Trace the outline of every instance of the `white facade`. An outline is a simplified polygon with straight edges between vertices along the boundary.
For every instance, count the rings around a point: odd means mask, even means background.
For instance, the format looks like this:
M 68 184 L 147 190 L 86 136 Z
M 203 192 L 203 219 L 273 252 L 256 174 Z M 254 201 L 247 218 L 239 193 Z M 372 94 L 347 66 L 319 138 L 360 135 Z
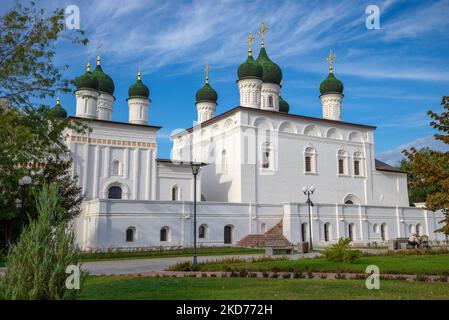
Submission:
M 311 227 L 314 246 L 325 246 L 335 242 L 341 237 L 351 237 L 355 243 L 384 243 L 389 239 L 408 236 L 414 232 L 424 233 L 434 240 L 444 240 L 442 234 L 434 233 L 443 214 L 409 207 L 406 174 L 375 159 L 374 127 L 341 121 L 342 94 L 327 94 L 320 97 L 323 109 L 323 119 L 279 112 L 280 85 L 263 82 L 259 79 L 242 79 L 237 82 L 240 93 L 240 106 L 215 117 L 216 103 L 198 102 L 197 107 L 199 125 L 173 135 L 172 160 L 158 159 L 156 137 L 159 127 L 148 125 L 149 99 L 134 97 L 128 98 L 129 112 L 128 123 L 112 121 L 112 100 L 103 105 L 104 99 L 96 90 L 76 90 L 76 116 L 71 120 L 80 121 L 85 117 L 94 119 L 87 123 L 91 130 L 83 135 L 71 130 L 66 131 L 66 141 L 73 157 L 73 175 L 77 175 L 85 197 L 82 214 L 75 221 L 77 240 L 83 250 L 167 246 L 191 246 L 193 242 L 193 213 L 194 181 L 190 165 L 191 160 L 206 163 L 198 177 L 197 190 L 198 245 L 233 245 L 248 234 L 261 234 L 282 221 L 284 237 L 293 244 L 308 240 L 308 210 L 302 188 L 314 185 Z

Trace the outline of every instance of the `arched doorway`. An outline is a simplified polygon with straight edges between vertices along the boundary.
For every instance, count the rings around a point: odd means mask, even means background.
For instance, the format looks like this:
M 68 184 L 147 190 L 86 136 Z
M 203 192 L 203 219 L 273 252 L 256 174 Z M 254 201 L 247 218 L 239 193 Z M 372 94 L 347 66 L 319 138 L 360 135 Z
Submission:
M 381 237 L 382 241 L 386 241 L 387 239 L 387 226 L 384 222 L 381 226 Z
M 304 242 L 308 241 L 307 236 L 307 231 L 308 227 L 307 223 L 302 223 L 301 226 L 301 236 L 302 242 Z
M 330 223 L 325 223 L 324 226 L 324 234 L 325 242 L 328 242 L 330 238 Z
M 233 240 L 233 234 L 232 236 L 233 231 L 233 227 L 232 225 L 228 225 L 224 227 L 224 243 L 227 244 L 232 244 Z
M 121 187 L 117 186 L 111 186 L 108 190 L 108 198 L 111 199 L 122 199 L 122 191 Z

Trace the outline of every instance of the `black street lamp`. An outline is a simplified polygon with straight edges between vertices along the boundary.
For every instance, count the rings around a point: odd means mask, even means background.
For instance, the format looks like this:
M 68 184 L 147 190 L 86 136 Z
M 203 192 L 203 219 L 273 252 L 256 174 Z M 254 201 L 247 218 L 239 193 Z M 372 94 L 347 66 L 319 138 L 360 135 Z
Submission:
M 308 206 L 309 218 L 309 241 L 310 243 L 309 246 L 311 252 L 313 250 L 312 237 L 311 218 L 311 207 L 313 206 L 313 202 L 311 200 L 310 196 L 314 193 L 315 189 L 314 185 L 310 187 L 303 187 L 302 191 L 303 191 L 304 194 L 307 195 L 307 200 L 306 202 Z
M 23 230 L 26 218 L 25 215 L 25 208 L 26 192 L 28 187 L 32 182 L 32 178 L 29 176 L 23 176 L 23 177 L 19 179 L 18 183 L 22 190 L 21 191 L 21 199 L 17 199 L 16 202 L 16 206 L 21 209 L 20 210 L 20 230 Z
M 197 202 L 197 176 L 200 170 L 201 166 L 205 165 L 203 163 L 199 163 L 191 162 L 192 173 L 194 177 L 194 196 L 193 194 L 194 200 L 194 239 L 193 258 L 193 262 L 192 266 L 193 270 L 197 270 L 197 250 L 196 246 L 197 236 L 197 223 L 196 218 L 197 208 L 196 210 Z

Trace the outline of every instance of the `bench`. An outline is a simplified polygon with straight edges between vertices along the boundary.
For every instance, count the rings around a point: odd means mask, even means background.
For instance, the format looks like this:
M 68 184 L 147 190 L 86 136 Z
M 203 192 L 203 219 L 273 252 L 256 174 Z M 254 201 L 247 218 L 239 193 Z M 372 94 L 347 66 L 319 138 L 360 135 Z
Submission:
M 292 254 L 293 252 L 293 248 L 289 247 L 266 247 L 265 250 L 266 255 L 279 255 Z

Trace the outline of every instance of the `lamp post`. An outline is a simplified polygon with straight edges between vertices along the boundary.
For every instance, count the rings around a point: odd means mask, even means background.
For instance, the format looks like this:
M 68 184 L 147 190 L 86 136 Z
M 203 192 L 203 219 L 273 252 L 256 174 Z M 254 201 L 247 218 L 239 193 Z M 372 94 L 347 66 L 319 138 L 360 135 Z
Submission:
M 17 199 L 16 202 L 16 206 L 21 209 L 20 210 L 20 230 L 22 230 L 24 226 L 25 222 L 25 207 L 26 191 L 28 186 L 32 184 L 32 179 L 31 177 L 26 175 L 19 179 L 18 183 L 22 190 L 20 191 L 22 192 L 21 199 Z
M 310 246 L 309 244 L 310 250 L 310 252 L 313 248 L 312 239 L 311 217 L 311 207 L 313 206 L 313 202 L 312 202 L 310 197 L 314 192 L 315 191 L 315 187 L 313 186 L 309 187 L 303 187 L 303 189 L 302 190 L 305 195 L 307 195 L 307 200 L 306 202 L 308 206 L 309 220 L 309 238 Z
M 201 163 L 197 163 L 193 162 L 191 163 L 192 173 L 194 177 L 194 229 L 194 239 L 193 258 L 193 262 L 192 266 L 193 270 L 197 270 L 197 250 L 196 246 L 197 234 L 196 207 L 197 203 L 197 176 L 199 172 L 202 165 Z

